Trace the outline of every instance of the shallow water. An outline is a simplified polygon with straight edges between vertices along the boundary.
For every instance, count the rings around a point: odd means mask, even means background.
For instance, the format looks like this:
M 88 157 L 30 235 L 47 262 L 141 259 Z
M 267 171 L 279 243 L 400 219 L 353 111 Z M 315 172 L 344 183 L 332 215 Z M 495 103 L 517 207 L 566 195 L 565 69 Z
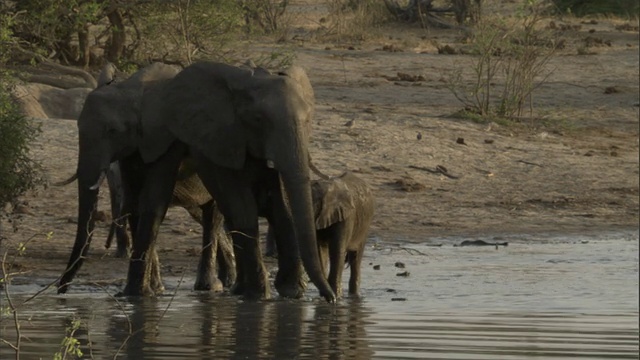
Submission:
M 86 357 L 130 359 L 248 359 L 262 358 L 357 359 L 379 358 L 402 359 L 553 359 L 557 358 L 600 359 L 638 359 L 638 233 L 582 237 L 514 237 L 497 240 L 510 242 L 508 247 L 453 247 L 452 243 L 465 239 L 441 239 L 442 246 L 412 245 L 369 249 L 363 263 L 362 300 L 343 299 L 337 306 L 330 306 L 317 299 L 244 302 L 234 297 L 188 291 L 194 279 L 187 279 L 178 287 L 178 278 L 167 278 L 167 295 L 153 299 L 117 300 L 94 289 L 78 289 L 66 296 L 46 295 L 33 301 L 20 312 L 23 340 L 21 352 L 22 359 L 53 358 L 72 319 L 79 318 L 84 323 L 74 336 L 80 340 Z M 2 338 L 14 342 L 15 330 L 10 317 L 2 316 Z M 23 299 L 34 287 L 12 287 L 15 300 Z M 13 350 L 2 343 L 0 358 L 13 357 Z M 395 262 L 404 262 L 405 269 L 395 268 Z M 408 277 L 395 276 L 404 270 L 410 273 Z M 343 279 L 348 280 L 348 268 Z

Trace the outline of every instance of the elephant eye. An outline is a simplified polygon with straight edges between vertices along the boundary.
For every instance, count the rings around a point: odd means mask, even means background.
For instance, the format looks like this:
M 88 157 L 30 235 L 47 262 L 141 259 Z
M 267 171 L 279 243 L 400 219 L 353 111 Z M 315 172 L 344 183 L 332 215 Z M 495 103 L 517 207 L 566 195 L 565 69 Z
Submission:
M 252 117 L 252 123 L 255 125 L 259 125 L 263 123 L 266 117 L 265 115 L 261 113 L 257 113 L 256 115 Z
M 108 137 L 112 137 L 116 135 L 117 134 L 117 130 L 114 128 L 108 128 L 106 131 L 106 133 Z

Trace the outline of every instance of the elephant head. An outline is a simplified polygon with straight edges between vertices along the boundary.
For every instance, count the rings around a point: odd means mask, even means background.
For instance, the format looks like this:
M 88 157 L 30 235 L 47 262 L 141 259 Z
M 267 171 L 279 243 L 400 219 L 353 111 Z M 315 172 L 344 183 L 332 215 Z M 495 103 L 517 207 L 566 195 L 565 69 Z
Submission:
M 77 271 L 87 250 L 94 224 L 92 217 L 97 201 L 98 188 L 105 178 L 111 163 L 130 155 L 136 151 L 142 138 L 140 118 L 140 105 L 144 89 L 158 81 L 172 78 L 178 73 L 177 69 L 171 66 L 155 63 L 139 71 L 125 81 L 98 87 L 88 95 L 78 120 L 79 138 L 79 153 L 76 174 L 78 185 L 79 206 L 78 211 L 78 227 L 73 250 L 67 269 L 60 282 L 59 292 L 65 292 L 69 283 Z
M 187 67 L 164 87 L 160 96 L 151 93 L 143 97 L 143 131 L 147 140 L 140 148 L 143 161 L 149 161 L 164 153 L 175 138 L 204 154 L 213 164 L 232 169 L 242 169 L 248 158 L 256 159 L 279 172 L 281 185 L 294 225 L 302 262 L 311 279 L 325 298 L 333 300 L 335 296 L 322 275 L 317 251 L 311 198 L 308 147 L 310 126 L 313 107 L 313 91 L 303 70 L 296 67 L 274 75 L 264 72 L 257 72 L 224 64 L 203 62 Z

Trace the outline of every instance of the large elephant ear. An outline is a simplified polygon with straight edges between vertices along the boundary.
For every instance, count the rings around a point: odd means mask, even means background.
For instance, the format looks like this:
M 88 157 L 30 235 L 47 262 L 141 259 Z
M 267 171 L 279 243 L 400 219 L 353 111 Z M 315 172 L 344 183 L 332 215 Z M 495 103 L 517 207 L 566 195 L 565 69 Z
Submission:
M 245 130 L 236 116 L 236 108 L 238 104 L 238 89 L 242 89 L 250 84 L 251 72 L 243 69 L 228 65 L 216 63 L 197 63 L 188 67 L 175 77 L 167 86 L 160 98 L 163 104 L 158 105 L 160 112 L 158 116 L 169 131 L 181 141 L 196 149 L 216 164 L 230 168 L 239 169 L 243 167 L 246 155 L 248 138 Z
M 88 94 L 77 122 L 78 127 L 81 132 L 86 131 L 105 131 L 112 129 L 120 133 L 125 133 L 136 126 L 138 119 L 139 104 L 136 100 L 136 96 L 135 92 L 125 91 L 114 86 L 104 86 L 94 90 Z
M 313 116 L 315 104 L 315 97 L 314 92 L 309 79 L 305 70 L 301 67 L 296 65 L 292 65 L 286 69 L 277 73 L 282 76 L 286 76 L 292 79 L 296 84 L 296 86 L 303 98 L 310 108 Z
M 312 192 L 315 215 L 316 229 L 324 229 L 338 222 L 343 221 L 355 212 L 355 205 L 345 182 L 335 178 L 328 180 L 320 180 L 312 182 Z
M 175 138 L 161 122 L 162 108 L 159 106 L 164 103 L 161 99 L 166 87 L 169 83 L 180 71 L 177 67 L 160 63 L 153 63 L 137 72 L 124 82 L 116 85 L 123 87 L 134 94 L 133 97 L 137 103 L 139 110 L 135 112 L 138 117 L 139 137 L 138 148 L 143 160 L 147 163 L 155 160 L 165 153 Z
M 164 96 L 171 81 L 170 79 L 149 83 L 145 88 L 141 97 L 140 103 L 140 120 L 141 128 L 140 139 L 138 148 L 143 161 L 147 163 L 154 161 L 167 151 L 171 144 L 176 140 L 176 136 L 172 134 L 164 123 L 167 119 L 164 106 Z

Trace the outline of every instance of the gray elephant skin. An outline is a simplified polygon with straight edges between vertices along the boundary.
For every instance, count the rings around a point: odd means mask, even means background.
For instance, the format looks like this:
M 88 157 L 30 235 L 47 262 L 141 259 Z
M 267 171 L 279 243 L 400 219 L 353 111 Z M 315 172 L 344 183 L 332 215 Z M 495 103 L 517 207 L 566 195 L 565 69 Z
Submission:
M 142 162 L 147 163 L 181 151 L 179 143 L 186 145 L 190 156 L 195 162 L 198 175 L 219 206 L 234 242 L 238 276 L 231 292 L 250 298 L 266 298 L 270 296 L 269 284 L 258 242 L 258 216 L 262 214 L 273 228 L 279 250 L 278 265 L 275 286 L 281 296 L 296 298 L 303 295 L 305 288 L 302 265 L 322 296 L 329 302 L 335 301 L 335 295 L 323 274 L 317 249 L 311 194 L 308 143 L 314 99 L 310 84 L 303 70 L 295 67 L 275 75 L 218 63 L 202 62 L 189 66 L 163 86 L 145 91 L 142 102 L 142 121 L 143 143 L 139 148 Z M 153 244 L 154 237 L 147 236 L 135 241 L 128 281 L 135 284 L 145 277 L 145 255 Z M 170 188 L 159 190 L 156 183 L 153 195 L 170 197 Z M 172 185 L 172 181 L 166 181 L 167 172 L 158 179 Z
M 374 214 L 375 202 L 373 192 L 366 182 L 351 172 L 346 172 L 335 178 L 316 180 L 312 182 L 312 194 L 318 246 L 324 273 L 326 274 L 326 266 L 328 261 L 329 265 L 328 282 L 338 297 L 342 296 L 342 274 L 345 262 L 350 266 L 349 295 L 353 297 L 359 297 L 360 271 L 363 254 L 371 222 Z M 273 234 L 270 228 L 267 237 L 267 252 L 273 252 L 274 243 Z

